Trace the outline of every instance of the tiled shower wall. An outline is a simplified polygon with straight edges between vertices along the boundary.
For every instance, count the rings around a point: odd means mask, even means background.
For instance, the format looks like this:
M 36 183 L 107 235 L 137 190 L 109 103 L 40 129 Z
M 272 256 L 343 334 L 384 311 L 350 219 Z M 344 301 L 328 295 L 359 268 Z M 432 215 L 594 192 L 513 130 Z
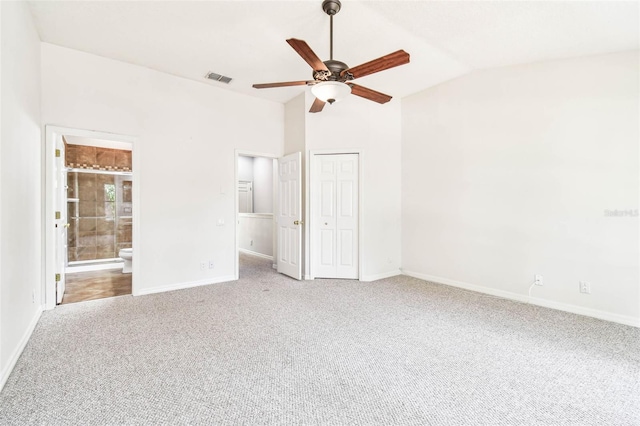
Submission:
M 87 146 L 65 144 L 65 162 L 67 167 L 74 168 L 85 168 L 97 170 L 128 171 L 132 171 L 132 160 L 131 151 L 104 148 Z
M 71 171 L 67 172 L 68 221 L 70 225 L 68 229 L 68 262 L 117 258 L 120 249 L 131 247 L 132 235 L 132 201 L 131 197 L 132 183 L 131 176 L 113 174 L 95 173 L 88 171 Z M 80 151 L 89 165 L 83 168 L 115 170 L 115 167 L 127 167 L 125 163 L 109 166 L 105 159 L 115 159 L 117 151 L 128 153 L 130 171 L 130 152 L 110 149 L 76 146 L 76 155 Z M 76 163 L 70 163 L 67 155 L 68 167 L 77 167 Z M 67 154 L 69 150 L 72 145 L 67 145 Z

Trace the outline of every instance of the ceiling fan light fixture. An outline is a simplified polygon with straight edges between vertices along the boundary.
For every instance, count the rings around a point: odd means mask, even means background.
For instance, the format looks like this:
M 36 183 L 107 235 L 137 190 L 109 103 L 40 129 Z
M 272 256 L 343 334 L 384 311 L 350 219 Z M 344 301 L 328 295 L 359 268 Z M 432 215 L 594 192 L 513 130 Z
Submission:
M 351 87 L 344 83 L 337 81 L 326 81 L 314 85 L 311 89 L 312 94 L 317 98 L 323 101 L 331 104 L 342 100 L 351 93 Z

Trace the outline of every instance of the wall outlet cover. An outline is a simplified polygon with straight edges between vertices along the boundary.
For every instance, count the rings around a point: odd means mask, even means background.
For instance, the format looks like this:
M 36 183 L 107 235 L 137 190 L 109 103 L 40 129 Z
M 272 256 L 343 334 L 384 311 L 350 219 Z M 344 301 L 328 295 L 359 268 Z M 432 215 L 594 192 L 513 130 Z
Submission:
M 581 281 L 579 283 L 579 289 L 580 293 L 587 294 L 591 294 L 591 282 Z

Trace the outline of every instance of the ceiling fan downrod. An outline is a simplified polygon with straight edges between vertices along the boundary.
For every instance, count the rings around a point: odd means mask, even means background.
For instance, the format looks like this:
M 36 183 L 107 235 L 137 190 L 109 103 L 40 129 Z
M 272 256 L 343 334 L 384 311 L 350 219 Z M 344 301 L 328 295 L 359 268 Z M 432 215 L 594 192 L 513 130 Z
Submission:
M 322 4 L 322 8 L 324 12 L 330 16 L 330 60 L 333 60 L 333 16 L 337 14 L 340 10 L 341 4 L 339 0 L 324 0 Z
M 333 60 L 333 15 L 330 15 L 330 60 Z

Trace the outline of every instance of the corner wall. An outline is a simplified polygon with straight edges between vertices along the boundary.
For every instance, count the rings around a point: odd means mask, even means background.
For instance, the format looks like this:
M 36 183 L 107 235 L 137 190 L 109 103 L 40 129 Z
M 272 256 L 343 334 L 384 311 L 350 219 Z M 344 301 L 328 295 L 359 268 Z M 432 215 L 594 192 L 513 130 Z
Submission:
M 235 278 L 235 149 L 281 155 L 284 136 L 284 107 L 280 104 L 263 100 L 133 65 L 49 44 L 42 43 L 42 80 L 43 88 L 42 123 L 135 136 L 139 139 L 134 148 L 134 156 L 139 158 L 139 180 L 133 183 L 139 187 L 140 242 L 134 248 L 134 262 L 140 262 L 140 276 L 134 278 L 137 294 L 145 294 L 231 280 Z M 200 270 L 200 262 L 214 261 L 214 269 Z
M 1 97 L 0 102 L 2 106 L 0 144 L 0 372 L 0 388 L 4 385 L 34 328 L 41 313 L 42 252 L 42 143 L 40 121 L 40 40 L 25 2 L 0 2 L 1 18 Z
M 305 137 L 307 150 L 362 149 L 361 165 L 363 174 L 362 207 L 363 222 L 359 225 L 363 240 L 363 281 L 371 281 L 400 274 L 401 194 L 401 102 L 395 99 L 383 105 L 353 95 L 341 102 L 333 105 L 326 105 L 321 113 L 307 113 L 314 99 L 310 92 L 306 92 L 306 113 Z
M 630 324 L 640 325 L 638 221 L 639 167 L 639 81 L 638 51 L 569 59 L 479 71 L 402 99 L 402 269 L 409 275 Z M 533 286 L 531 299 L 526 295 L 536 273 L 544 276 L 544 287 Z M 579 281 L 591 282 L 591 294 L 580 294 Z M 608 216 L 617 210 L 624 216 Z

